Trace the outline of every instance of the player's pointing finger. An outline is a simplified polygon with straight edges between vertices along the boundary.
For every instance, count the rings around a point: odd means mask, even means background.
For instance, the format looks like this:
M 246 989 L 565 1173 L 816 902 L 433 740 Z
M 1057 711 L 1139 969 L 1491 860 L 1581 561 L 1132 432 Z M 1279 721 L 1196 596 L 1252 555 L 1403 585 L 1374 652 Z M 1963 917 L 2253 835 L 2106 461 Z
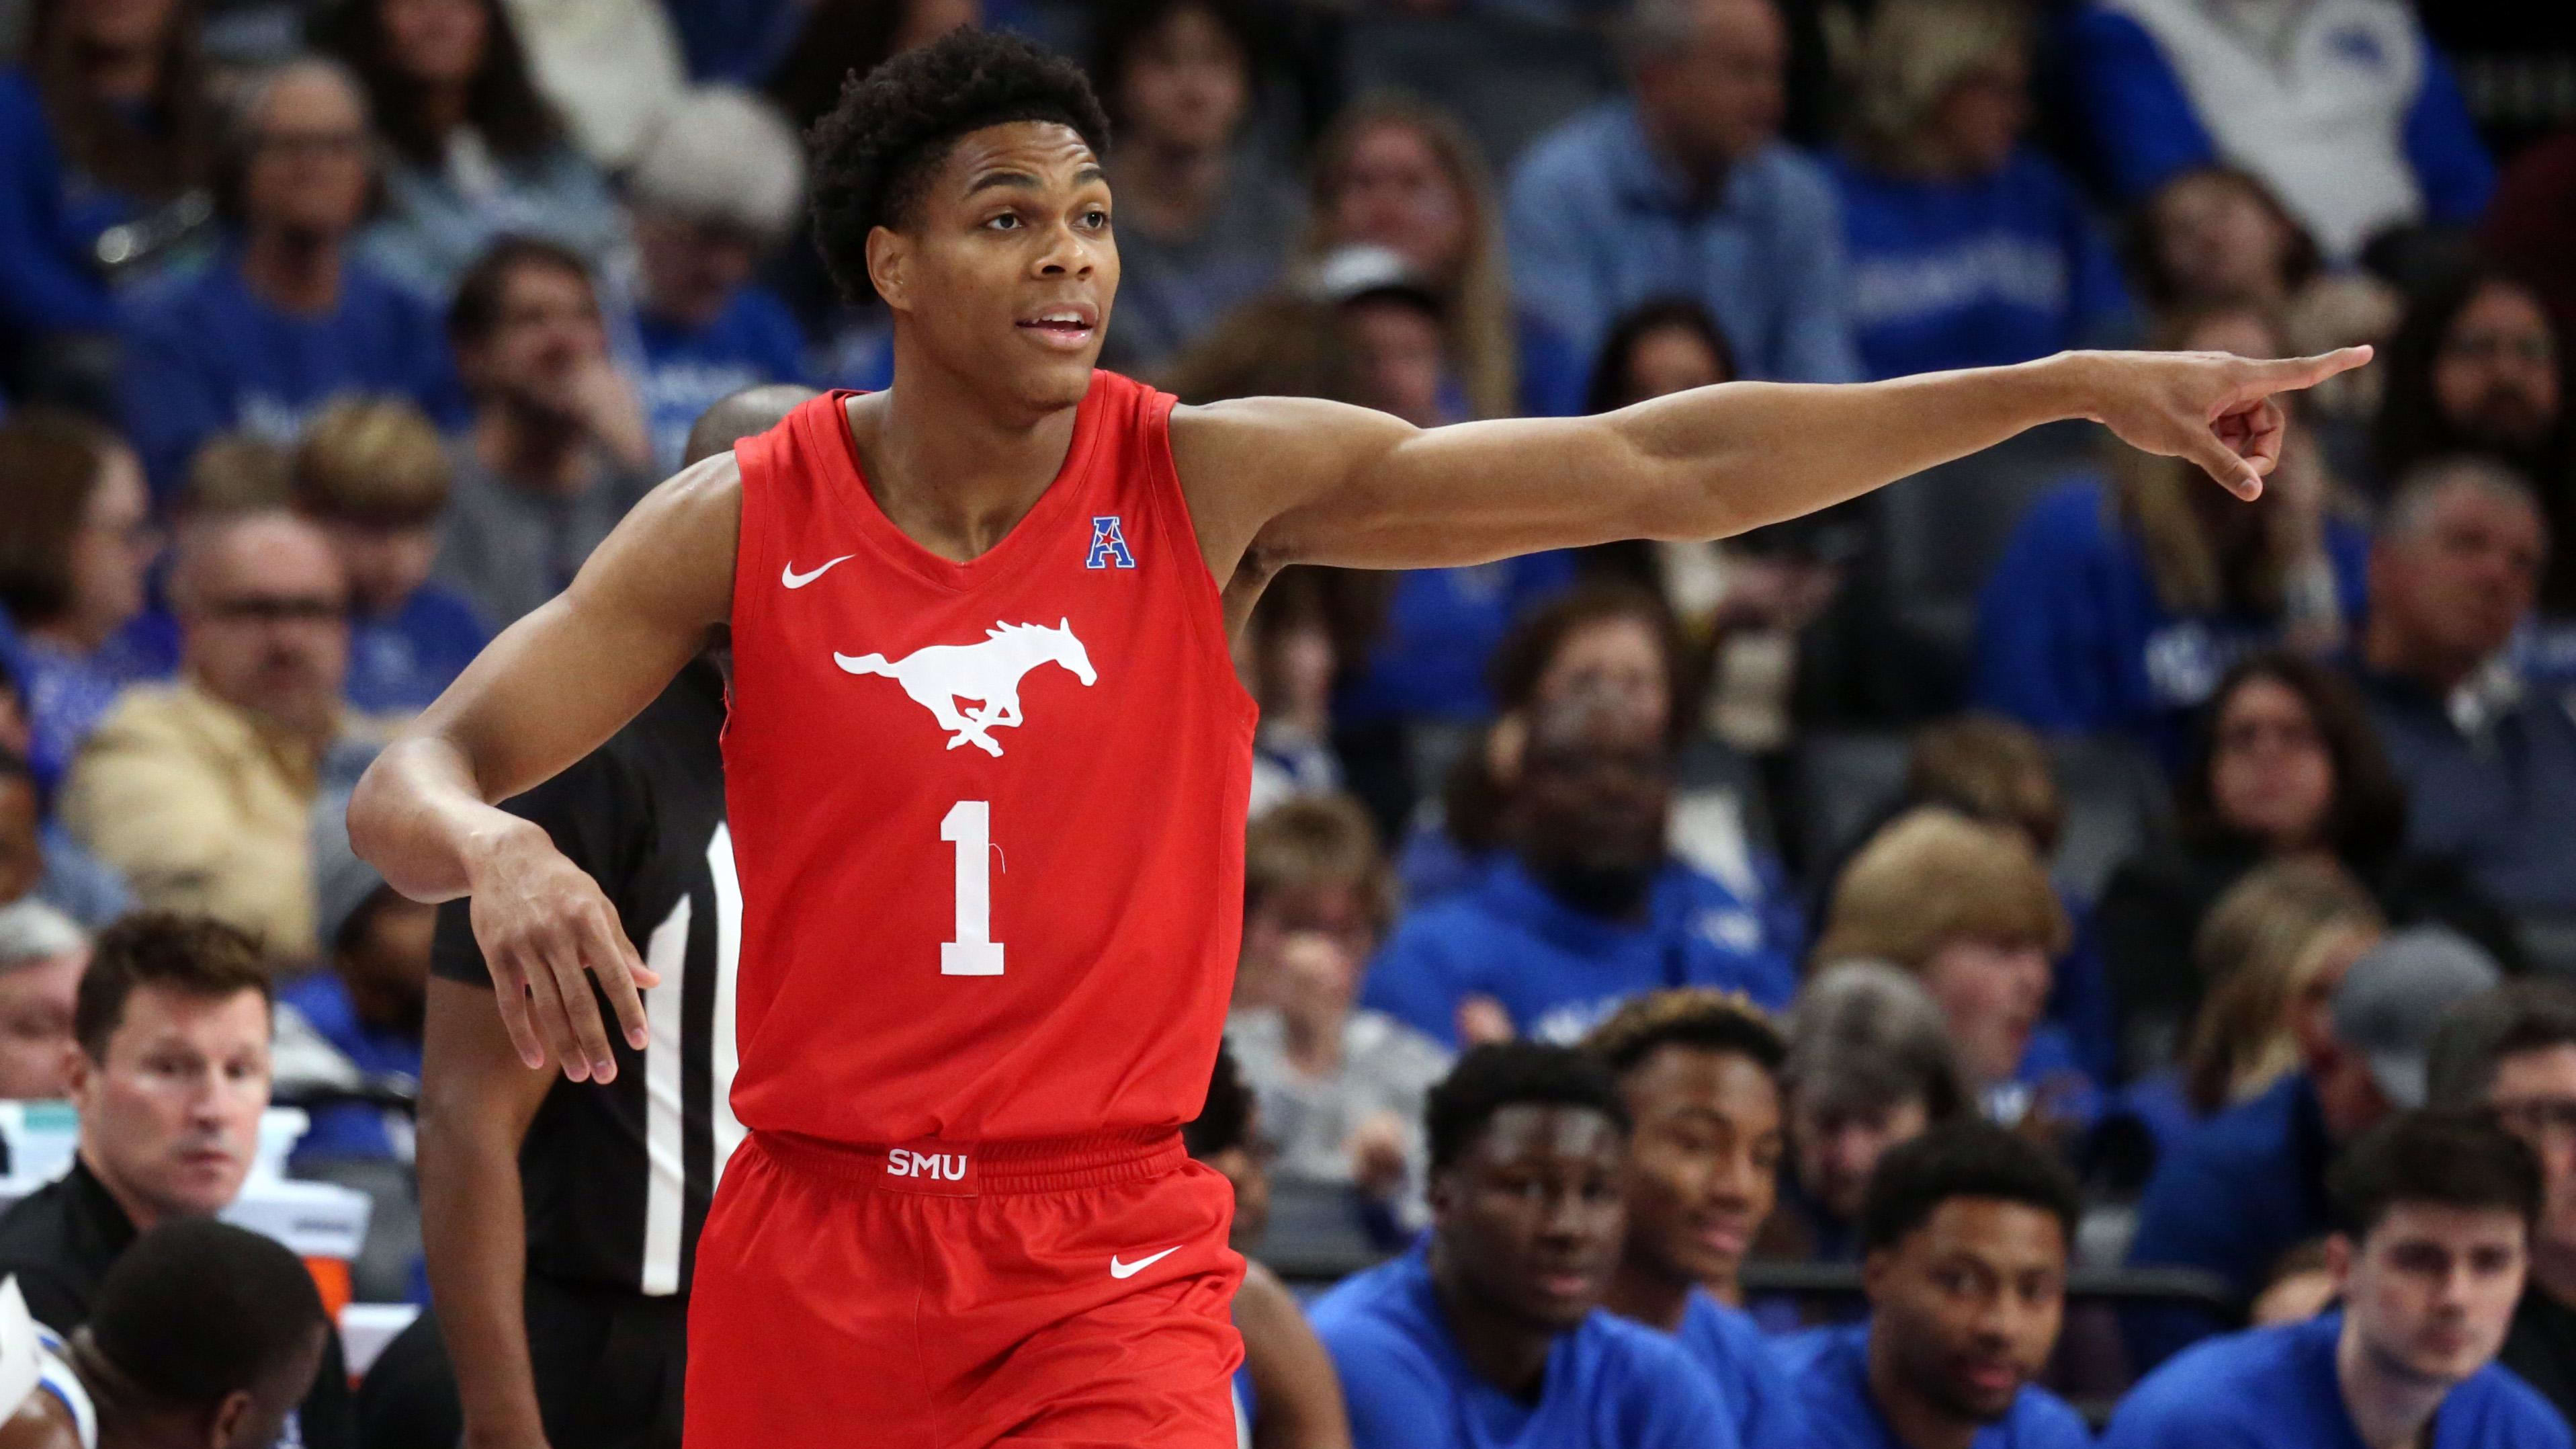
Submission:
M 2374 355 L 2374 349 L 2366 344 L 2310 356 L 2263 362 L 2254 366 L 2249 396 L 2310 388 L 2331 377 L 2368 363 Z

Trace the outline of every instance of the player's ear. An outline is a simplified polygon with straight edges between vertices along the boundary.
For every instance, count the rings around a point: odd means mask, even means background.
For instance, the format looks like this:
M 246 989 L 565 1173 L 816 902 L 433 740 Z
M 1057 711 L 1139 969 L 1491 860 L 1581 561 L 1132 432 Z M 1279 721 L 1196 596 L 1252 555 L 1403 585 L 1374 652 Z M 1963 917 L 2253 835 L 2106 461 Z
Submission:
M 2324 1243 L 2324 1265 L 2326 1273 L 2333 1283 L 2335 1293 L 2339 1298 L 2346 1288 L 2355 1257 L 2356 1243 L 2348 1234 L 2338 1232 L 2329 1236 Z
M 893 310 L 908 310 L 908 287 L 911 252 L 910 239 L 891 227 L 880 225 L 871 229 L 866 239 L 864 253 L 867 270 L 873 289 Z
M 257 1406 L 254 1396 L 248 1390 L 235 1390 L 227 1395 L 208 1416 L 203 1425 L 205 1433 L 201 1441 L 206 1449 L 230 1449 L 241 1435 L 243 1426 Z

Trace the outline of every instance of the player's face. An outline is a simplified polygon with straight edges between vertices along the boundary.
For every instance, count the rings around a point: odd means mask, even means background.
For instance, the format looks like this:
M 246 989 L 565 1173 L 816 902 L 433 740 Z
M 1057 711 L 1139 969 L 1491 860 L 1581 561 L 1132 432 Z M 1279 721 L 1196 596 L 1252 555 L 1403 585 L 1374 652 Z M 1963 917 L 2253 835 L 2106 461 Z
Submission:
M 1004 389 L 1028 406 L 1049 411 L 1078 403 L 1087 390 L 1119 279 L 1119 263 L 1110 220 L 1110 194 L 1097 157 L 1072 128 L 1049 122 L 1022 122 L 983 128 L 960 139 L 935 171 L 907 227 L 872 231 L 867 248 L 871 278 L 914 340 L 950 371 Z
M 2523 1288 L 2527 1261 L 2527 1229 L 2520 1216 L 2507 1210 L 2461 1208 L 2428 1203 L 2400 1203 L 2391 1207 L 2357 1247 L 2336 1238 L 2329 1264 L 2342 1263 L 2347 1320 L 2365 1350 L 2386 1370 L 2426 1383 L 2447 1385 L 2462 1381 L 2492 1360 L 2500 1349 Z
M 1431 1198 L 1435 1229 L 1451 1283 L 1489 1310 L 1551 1331 L 1571 1328 L 1600 1303 L 1622 1244 L 1624 1223 L 1622 1188 L 1625 1144 L 1615 1122 L 1588 1108 L 1527 1104 L 1498 1111 L 1472 1147 L 1433 1183 Z
M 1928 1405 L 1964 1423 L 1991 1423 L 2008 1412 L 2018 1392 L 2043 1368 L 2054 1347 L 2062 1318 L 2067 1242 L 2058 1217 L 2032 1205 L 1998 1199 L 1961 1197 L 1939 1203 L 1923 1226 L 1893 1245 L 1868 1255 L 1863 1279 L 1873 1310 L 1873 1335 L 1882 1343 L 1899 1382 Z
M 1628 1258 L 1666 1279 L 1731 1286 L 1757 1230 L 1772 1208 L 1784 1142 L 1780 1093 L 1768 1070 L 1740 1054 L 1672 1045 L 1658 1050 L 1632 1070 L 1623 1084 L 1635 1124 L 1627 1177 Z

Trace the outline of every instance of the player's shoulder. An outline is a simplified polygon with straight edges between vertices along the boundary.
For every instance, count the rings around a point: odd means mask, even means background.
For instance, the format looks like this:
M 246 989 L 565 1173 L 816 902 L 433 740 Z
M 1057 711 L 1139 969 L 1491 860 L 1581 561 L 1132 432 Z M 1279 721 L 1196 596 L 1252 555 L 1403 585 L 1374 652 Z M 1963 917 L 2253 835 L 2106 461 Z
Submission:
M 2090 1427 L 2081 1413 L 2054 1393 L 2035 1385 L 2023 1387 L 2011 1410 L 2015 1449 L 2090 1449 L 2095 1440 Z
M 2185 1348 L 2130 1389 L 2115 1414 L 2105 1443 L 2153 1446 L 2175 1441 L 2178 1435 L 2213 1431 L 2245 1419 L 2276 1419 L 2288 1406 L 2301 1401 L 2293 1380 L 2297 1370 L 2296 1335 L 2289 1326 L 2247 1330 L 2208 1339 Z
M 2482 1421 L 2483 1431 L 2477 1442 L 2513 1449 L 2565 1449 L 2576 1440 L 2569 1424 L 2547 1397 L 2502 1364 L 2491 1362 L 2454 1390 L 2443 1411 L 2446 1416 L 2458 1406 Z

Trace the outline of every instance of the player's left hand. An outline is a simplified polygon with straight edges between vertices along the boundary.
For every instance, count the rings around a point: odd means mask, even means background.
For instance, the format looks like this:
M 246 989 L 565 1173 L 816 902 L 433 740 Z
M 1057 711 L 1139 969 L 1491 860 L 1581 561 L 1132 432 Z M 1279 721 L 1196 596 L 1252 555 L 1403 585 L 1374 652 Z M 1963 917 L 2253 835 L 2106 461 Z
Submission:
M 2121 440 L 2146 452 L 2189 459 L 2242 499 L 2252 500 L 2279 459 L 2285 423 L 2276 395 L 2301 390 L 2370 361 L 2373 349 L 2363 345 L 2298 359 L 2257 360 L 2216 353 L 2093 353 L 2086 414 L 2109 427 Z

